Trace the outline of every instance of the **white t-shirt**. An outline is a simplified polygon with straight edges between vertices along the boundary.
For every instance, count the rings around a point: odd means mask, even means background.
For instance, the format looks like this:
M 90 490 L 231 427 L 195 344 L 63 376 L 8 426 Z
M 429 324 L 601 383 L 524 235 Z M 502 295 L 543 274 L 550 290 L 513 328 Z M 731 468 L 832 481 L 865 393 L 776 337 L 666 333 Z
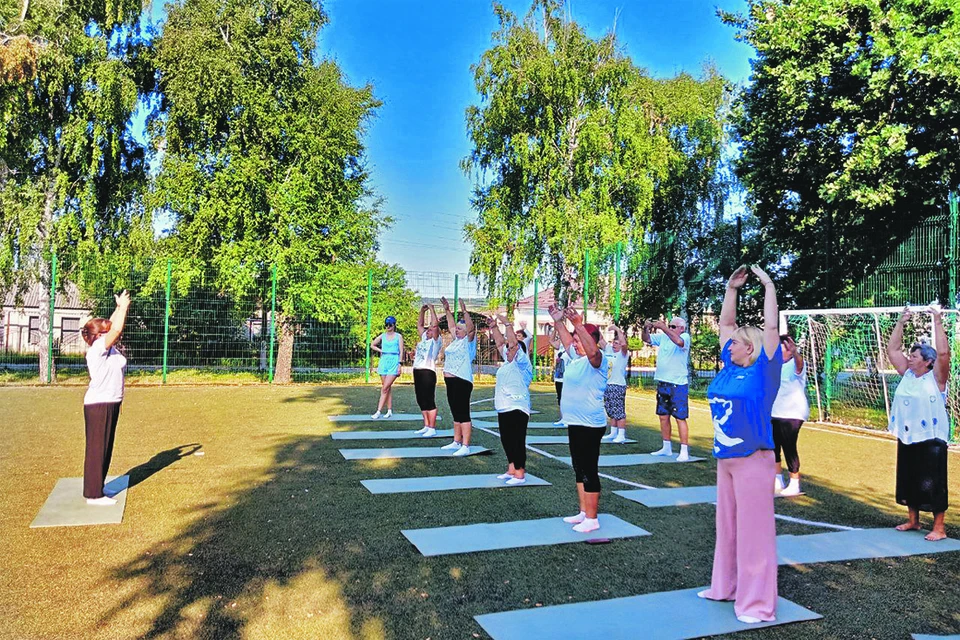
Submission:
M 421 335 L 421 340 L 417 345 L 413 365 L 413 369 L 424 369 L 435 370 L 436 360 L 439 355 L 442 344 L 441 339 L 429 339 L 426 331 Z
M 614 351 L 612 345 L 608 345 L 605 351 L 605 356 L 610 368 L 608 380 L 608 385 L 626 386 L 626 372 L 628 360 L 628 356 L 621 351 Z
M 570 359 L 565 367 L 563 393 L 561 399 L 561 413 L 565 424 L 602 428 L 606 427 L 606 416 L 603 399 L 607 384 L 607 367 L 604 361 L 599 368 L 594 367 L 587 357 L 578 355 L 572 344 L 567 352 Z
M 501 351 L 504 361 L 500 366 L 496 374 L 495 399 L 495 408 L 498 413 L 519 410 L 529 415 L 531 410 L 529 386 L 533 378 L 533 372 L 530 359 L 522 350 L 518 350 L 512 362 L 506 362 L 507 347 L 505 345 Z
M 796 419 L 806 421 L 809 417 L 809 403 L 806 395 L 807 375 L 806 362 L 804 362 L 801 373 L 796 373 L 795 361 L 793 359 L 783 363 L 781 369 L 779 391 L 772 407 L 772 417 L 786 419 Z
M 89 347 L 86 353 L 86 361 L 90 377 L 90 382 L 84 397 L 84 405 L 122 402 L 124 393 L 124 379 L 127 360 L 114 346 L 107 350 L 105 344 L 105 336 L 101 336 Z
M 678 346 L 663 332 L 659 332 L 650 336 L 650 344 L 658 348 L 655 376 L 655 380 L 680 385 L 688 385 L 688 371 L 687 367 L 691 340 L 689 333 L 685 332 L 679 335 L 684 344 L 683 348 Z
M 473 370 L 472 363 L 476 356 L 476 339 L 470 340 L 466 338 L 454 339 L 446 348 L 444 354 L 444 373 L 466 380 L 473 383 Z

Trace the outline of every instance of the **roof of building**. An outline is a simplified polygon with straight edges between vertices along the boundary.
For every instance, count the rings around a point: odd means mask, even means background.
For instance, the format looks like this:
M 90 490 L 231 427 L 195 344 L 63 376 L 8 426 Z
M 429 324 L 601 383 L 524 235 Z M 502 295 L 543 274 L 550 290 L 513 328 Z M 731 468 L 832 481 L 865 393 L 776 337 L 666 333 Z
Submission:
M 44 287 L 39 283 L 35 283 L 22 292 L 22 304 L 17 304 L 17 293 L 16 289 L 6 292 L 3 301 L 3 307 L 34 308 L 39 308 L 39 303 Z M 78 287 L 73 283 L 68 283 L 62 291 L 58 290 L 56 294 L 55 307 L 59 309 L 68 309 L 89 310 L 90 305 L 83 305 Z

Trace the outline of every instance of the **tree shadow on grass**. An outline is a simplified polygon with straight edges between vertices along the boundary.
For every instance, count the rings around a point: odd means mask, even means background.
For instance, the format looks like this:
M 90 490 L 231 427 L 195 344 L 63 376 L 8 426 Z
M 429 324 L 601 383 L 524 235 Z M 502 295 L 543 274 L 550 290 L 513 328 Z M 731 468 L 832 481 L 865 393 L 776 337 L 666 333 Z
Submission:
M 129 477 L 128 489 L 140 484 L 156 473 L 173 464 L 183 458 L 194 454 L 202 448 L 200 443 L 190 443 L 169 449 L 156 454 L 149 460 L 134 467 L 123 474 Z

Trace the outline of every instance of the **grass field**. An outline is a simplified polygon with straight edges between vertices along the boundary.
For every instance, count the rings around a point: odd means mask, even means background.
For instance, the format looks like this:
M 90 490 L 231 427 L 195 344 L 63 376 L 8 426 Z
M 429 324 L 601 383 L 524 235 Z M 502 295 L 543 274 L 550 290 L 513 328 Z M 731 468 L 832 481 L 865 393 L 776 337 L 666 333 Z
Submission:
M 80 476 L 83 455 L 82 386 L 0 389 L 0 638 L 308 638 L 358 640 L 487 638 L 471 617 L 477 614 L 694 587 L 709 583 L 714 535 L 714 506 L 649 509 L 611 494 L 620 484 L 605 480 L 601 509 L 649 530 L 654 535 L 595 546 L 580 544 L 425 558 L 400 534 L 400 529 L 528 519 L 572 514 L 577 506 L 571 468 L 533 453 L 527 470 L 553 483 L 552 487 L 371 496 L 359 483 L 361 479 L 503 471 L 505 460 L 496 437 L 478 431 L 474 440 L 497 454 L 463 459 L 347 462 L 337 453 L 340 447 L 397 446 L 379 441 L 331 441 L 332 429 L 406 428 L 401 424 L 352 426 L 328 422 L 327 414 L 372 412 L 379 389 L 373 386 L 130 387 L 121 417 L 111 473 L 129 473 L 132 482 L 122 525 L 30 530 L 29 525 L 59 477 Z M 910 633 L 960 634 L 960 553 L 780 568 L 779 594 L 823 615 L 823 620 L 737 634 L 737 638 L 850 638 L 907 639 Z M 800 442 L 806 496 L 777 502 L 778 513 L 814 521 L 862 527 L 893 527 L 906 515 L 893 499 L 895 450 L 893 441 L 805 427 Z M 714 484 L 715 462 L 604 469 L 623 479 L 660 487 Z M 659 445 L 651 394 L 641 392 L 628 398 L 629 434 L 640 443 L 619 447 L 615 452 L 647 452 Z M 693 453 L 709 458 L 713 433 L 708 414 L 700 403 L 691 418 Z M 952 510 L 947 513 L 948 533 L 960 537 L 960 454 L 950 453 Z M 396 393 L 395 411 L 417 412 L 412 387 L 404 384 Z M 554 395 L 534 395 L 542 419 L 556 419 Z M 778 521 L 778 533 L 815 534 L 825 529 Z M 473 399 L 492 397 L 492 387 L 478 387 Z M 564 456 L 566 446 L 542 446 Z

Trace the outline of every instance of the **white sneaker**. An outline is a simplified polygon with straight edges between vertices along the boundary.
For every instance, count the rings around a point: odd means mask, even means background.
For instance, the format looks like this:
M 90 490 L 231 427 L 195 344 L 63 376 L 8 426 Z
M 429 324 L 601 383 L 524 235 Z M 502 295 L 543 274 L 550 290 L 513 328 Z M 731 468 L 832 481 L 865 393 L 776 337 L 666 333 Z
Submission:
M 800 490 L 799 479 L 791 478 L 788 486 L 781 491 L 780 494 L 782 496 L 798 496 L 801 492 Z
M 458 449 L 462 447 L 461 443 L 455 441 L 441 447 L 442 450 L 449 450 Z
M 461 457 L 469 455 L 471 451 L 470 447 L 466 445 L 462 445 L 459 449 L 452 454 L 453 457 Z
M 526 481 L 525 477 L 521 478 L 514 477 L 508 480 L 507 480 L 505 484 L 508 485 L 517 485 L 525 483 Z
M 601 442 L 609 442 L 613 441 L 616 437 L 618 432 L 614 431 L 613 432 L 606 434 L 601 438 Z
M 625 432 L 619 432 L 610 442 L 620 444 L 626 443 L 627 438 Z
M 775 494 L 781 493 L 784 489 L 783 479 L 781 474 L 777 473 L 775 476 L 774 488 Z
M 579 533 L 588 533 L 596 530 L 600 528 L 598 519 L 585 518 L 582 522 L 574 526 L 573 530 Z
M 564 516 L 563 521 L 569 524 L 580 524 L 585 520 L 586 516 L 585 512 L 581 511 L 579 513 L 573 516 L 565 517 Z
M 499 480 L 508 480 L 515 477 L 511 474 L 509 473 L 505 473 L 497 476 L 495 477 Z
M 653 452 L 649 455 L 658 456 L 664 456 L 669 457 L 673 455 L 672 450 L 666 449 L 662 447 L 658 450 Z
M 371 419 L 372 419 L 376 420 L 381 418 L 382 416 L 381 412 L 379 411 L 378 411 L 371 415 Z
M 87 498 L 86 501 L 88 505 L 105 506 L 109 506 L 114 505 L 118 502 L 116 499 L 105 496 L 95 499 Z
M 565 426 L 564 422 L 562 420 L 555 421 L 553 424 L 554 426 L 561 427 Z
M 745 615 L 736 616 L 739 622 L 746 624 L 757 624 L 763 622 L 758 618 L 754 617 Z
M 679 455 L 677 457 L 677 462 L 689 462 L 689 453 L 686 451 L 681 451 Z
M 430 428 L 428 427 L 421 435 L 425 438 L 431 438 L 435 436 L 436 434 L 436 429 L 434 428 Z
M 415 432 L 416 435 L 423 435 L 429 428 L 429 427 L 425 425 L 425 426 Z
M 392 410 L 388 409 L 388 410 L 384 416 L 382 416 L 386 419 L 388 419 L 392 417 Z

